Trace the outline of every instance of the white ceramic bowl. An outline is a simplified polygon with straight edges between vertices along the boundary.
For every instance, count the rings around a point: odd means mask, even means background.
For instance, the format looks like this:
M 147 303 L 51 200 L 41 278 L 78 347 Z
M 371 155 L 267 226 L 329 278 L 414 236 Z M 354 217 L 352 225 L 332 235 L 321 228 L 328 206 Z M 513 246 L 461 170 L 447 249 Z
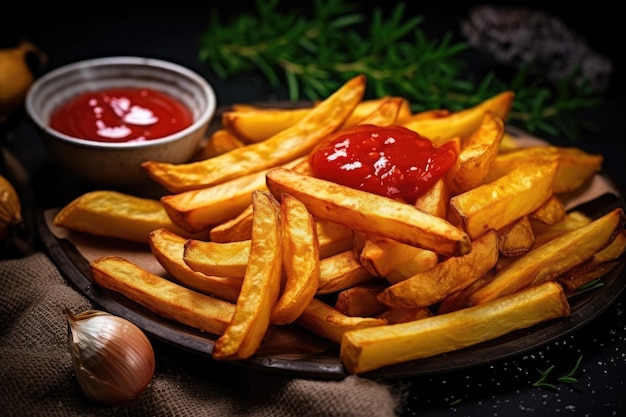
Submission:
M 174 163 L 183 163 L 189 161 L 197 150 L 216 111 L 216 100 L 214 90 L 203 77 L 185 67 L 161 60 L 139 57 L 106 57 L 77 62 L 55 69 L 36 80 L 28 92 L 25 104 L 28 114 L 39 130 L 44 144 L 52 156 L 65 168 L 97 186 L 124 188 L 145 184 L 149 179 L 141 166 L 142 161 L 153 160 Z M 75 138 L 59 132 L 49 126 L 50 115 L 57 107 L 81 93 L 119 87 L 123 88 L 144 87 L 166 93 L 179 100 L 191 110 L 194 121 L 192 125 L 174 134 L 162 138 L 143 141 L 116 143 L 101 142 Z

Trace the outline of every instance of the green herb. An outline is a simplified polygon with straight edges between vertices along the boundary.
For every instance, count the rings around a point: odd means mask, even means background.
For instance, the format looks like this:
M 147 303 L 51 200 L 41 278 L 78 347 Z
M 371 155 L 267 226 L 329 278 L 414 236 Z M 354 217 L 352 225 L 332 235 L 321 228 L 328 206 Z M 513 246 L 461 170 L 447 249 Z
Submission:
M 536 387 L 545 388 L 556 389 L 556 384 L 549 381 L 553 370 L 555 369 L 554 364 L 544 371 L 537 369 L 541 376 L 537 381 L 531 384 Z M 578 373 L 582 360 L 582 354 L 578 359 L 574 367 L 566 374 L 557 378 L 556 377 L 556 382 L 571 384 L 578 382 L 577 378 L 574 377 Z
M 206 30 L 200 42 L 199 59 L 208 65 L 217 76 L 225 78 L 237 75 L 261 75 L 274 87 L 287 86 L 289 99 L 293 101 L 323 99 L 356 74 L 366 74 L 368 81 L 368 96 L 396 95 L 410 99 L 414 111 L 441 108 L 460 110 L 474 105 L 505 90 L 514 90 L 516 97 L 508 122 L 531 132 L 542 132 L 576 139 L 581 133 L 581 118 L 575 116 L 578 110 L 597 107 L 603 100 L 593 96 L 585 86 L 574 82 L 576 74 L 564 79 L 556 88 L 529 76 L 528 68 L 521 68 L 511 80 L 501 80 L 492 71 L 477 80 L 468 71 L 461 54 L 469 49 L 466 43 L 454 41 L 450 31 L 438 39 L 428 38 L 420 26 L 425 17 L 405 15 L 405 3 L 398 3 L 386 17 L 379 8 L 372 9 L 370 17 L 359 10 L 359 5 L 341 0 L 315 0 L 312 10 L 305 12 L 287 8 L 291 3 L 274 0 L 256 0 L 256 12 L 242 13 L 223 23 L 217 10 L 212 13 Z

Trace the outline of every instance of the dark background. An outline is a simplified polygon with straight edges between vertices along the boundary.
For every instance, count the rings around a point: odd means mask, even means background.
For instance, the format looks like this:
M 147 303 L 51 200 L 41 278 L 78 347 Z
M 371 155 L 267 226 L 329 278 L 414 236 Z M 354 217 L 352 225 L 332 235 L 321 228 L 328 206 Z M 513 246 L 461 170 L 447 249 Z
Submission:
M 545 415 L 556 413 L 592 416 L 626 415 L 626 404 L 623 395 L 626 382 L 626 318 L 623 295 L 593 322 L 556 342 L 510 360 L 482 367 L 412 380 L 412 394 L 403 416 L 426 415 L 430 416 Z M 0 46 L 10 46 L 22 38 L 29 39 L 49 55 L 47 70 L 75 61 L 109 55 L 139 55 L 164 59 L 188 66 L 214 83 L 219 106 L 239 102 L 286 99 L 284 89 L 274 89 L 257 79 L 242 77 L 219 81 L 198 58 L 199 38 L 208 25 L 210 11 L 216 9 L 225 17 L 253 9 L 252 1 L 192 2 L 184 0 L 164 3 L 132 2 L 51 2 L 36 5 L 31 2 L 15 2 L 10 9 L 4 4 L 0 26 Z M 604 170 L 624 189 L 626 180 L 623 160 L 626 154 L 623 121 L 626 113 L 622 55 L 623 24 L 621 14 L 609 2 L 562 3 L 558 6 L 537 1 L 506 4 L 544 10 L 556 16 L 587 39 L 592 49 L 613 59 L 614 70 L 610 85 L 604 95 L 605 105 L 581 115 L 596 124 L 597 131 L 582 138 L 576 146 L 605 155 Z M 407 13 L 425 15 L 423 30 L 435 37 L 452 30 L 459 37 L 459 25 L 473 5 L 484 3 L 414 2 L 408 6 Z M 47 157 L 28 120 L 19 121 L 8 145 L 22 160 L 31 173 L 37 175 Z M 558 376 L 573 368 L 579 354 L 584 356 L 577 384 L 558 384 L 555 390 L 532 387 L 539 375 L 537 369 L 544 370 L 553 365 Z M 366 7 L 379 7 L 390 11 L 395 2 L 364 2 Z M 549 138 L 558 144 L 569 144 L 564 137 Z M 287 2 L 306 8 L 309 2 Z M 180 366 L 189 366 L 184 360 Z M 477 55 L 467 59 L 478 59 Z

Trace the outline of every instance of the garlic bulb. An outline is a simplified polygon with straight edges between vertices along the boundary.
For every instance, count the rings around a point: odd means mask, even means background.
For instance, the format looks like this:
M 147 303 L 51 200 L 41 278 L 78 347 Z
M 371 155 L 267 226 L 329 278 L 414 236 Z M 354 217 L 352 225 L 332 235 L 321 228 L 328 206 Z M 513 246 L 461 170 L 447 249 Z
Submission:
M 88 310 L 78 314 L 72 314 L 67 308 L 65 312 L 69 326 L 68 344 L 73 366 L 79 386 L 86 396 L 92 400 L 104 404 L 120 404 L 134 399 L 146 389 L 153 376 L 155 368 L 155 357 L 151 343 L 142 330 L 126 319 L 99 310 Z

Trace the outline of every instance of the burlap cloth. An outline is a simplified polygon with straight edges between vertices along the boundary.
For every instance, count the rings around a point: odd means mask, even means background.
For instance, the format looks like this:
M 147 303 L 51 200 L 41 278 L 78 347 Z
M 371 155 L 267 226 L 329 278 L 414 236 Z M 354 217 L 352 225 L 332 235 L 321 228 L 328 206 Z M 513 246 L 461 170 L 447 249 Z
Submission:
M 152 382 L 139 398 L 122 406 L 103 406 L 92 403 L 81 393 L 76 382 L 67 347 L 67 323 L 63 311 L 64 306 L 79 311 L 94 307 L 88 299 L 72 287 L 44 253 L 36 253 L 19 259 L 0 261 L 0 415 L 25 417 L 30 416 L 221 416 L 345 416 L 395 416 L 400 414 L 403 399 L 408 391 L 407 382 L 382 382 L 352 375 L 340 381 L 311 380 L 257 371 L 196 356 L 155 340 L 156 371 Z

